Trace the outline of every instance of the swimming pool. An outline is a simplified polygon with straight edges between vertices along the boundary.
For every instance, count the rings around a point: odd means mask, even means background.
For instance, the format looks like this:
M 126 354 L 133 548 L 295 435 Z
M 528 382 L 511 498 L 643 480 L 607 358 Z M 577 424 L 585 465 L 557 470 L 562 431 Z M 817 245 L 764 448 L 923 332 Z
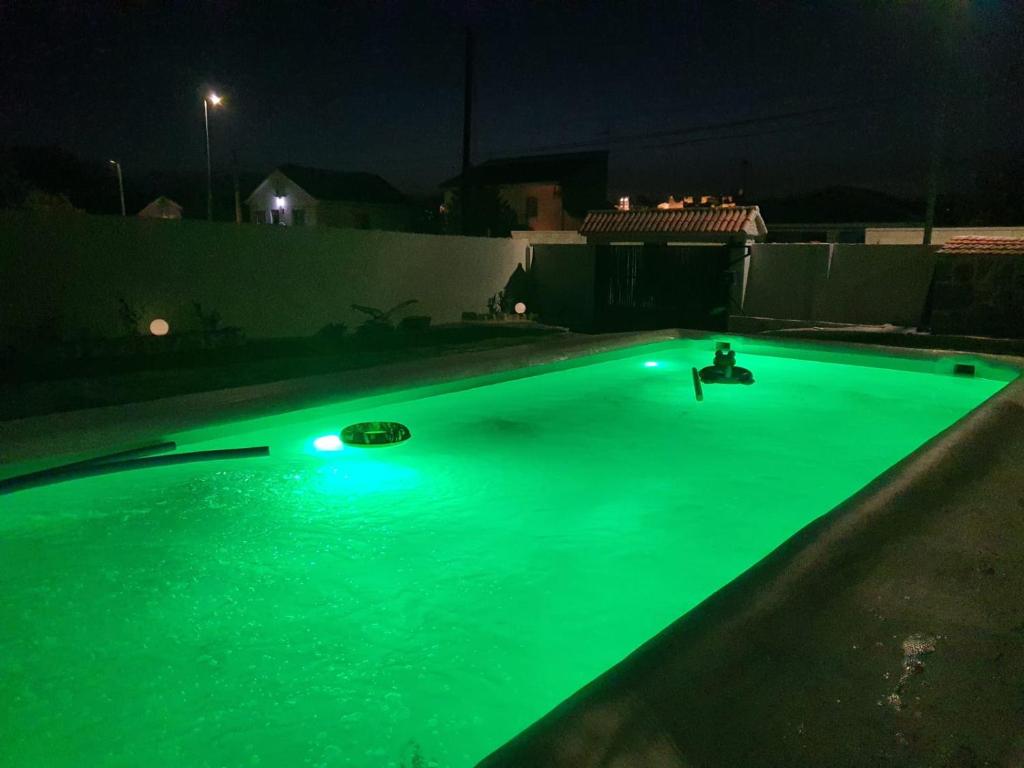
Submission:
M 270 458 L 171 467 L 79 480 L 0 497 L 0 722 L 3 765 L 471 765 L 783 542 L 1004 386 L 1011 375 L 953 376 L 950 361 L 834 355 L 779 356 L 768 345 L 739 352 L 758 381 L 753 387 L 707 386 L 703 403 L 695 401 L 689 371 L 711 362 L 709 341 L 677 341 L 548 368 L 466 382 L 466 389 L 425 388 L 175 436 L 182 450 L 266 444 Z M 414 439 L 390 448 L 317 452 L 314 440 L 370 418 L 402 421 Z

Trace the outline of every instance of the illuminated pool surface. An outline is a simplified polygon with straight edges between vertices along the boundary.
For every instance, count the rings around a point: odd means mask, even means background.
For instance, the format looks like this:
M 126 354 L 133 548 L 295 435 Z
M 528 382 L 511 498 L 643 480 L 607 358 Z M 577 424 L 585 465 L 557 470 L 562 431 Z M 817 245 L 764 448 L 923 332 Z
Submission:
M 0 766 L 470 766 L 784 541 L 1003 386 L 1003 381 L 740 354 L 757 379 L 755 386 L 707 386 L 703 403 L 693 397 L 690 368 L 711 362 L 708 350 L 677 342 L 631 357 L 387 405 L 342 405 L 222 428 L 212 439 L 183 449 L 269 444 L 272 457 L 158 469 L 81 480 L 0 497 Z M 412 429 L 412 440 L 392 447 L 316 451 L 314 441 L 354 421 L 399 420 Z

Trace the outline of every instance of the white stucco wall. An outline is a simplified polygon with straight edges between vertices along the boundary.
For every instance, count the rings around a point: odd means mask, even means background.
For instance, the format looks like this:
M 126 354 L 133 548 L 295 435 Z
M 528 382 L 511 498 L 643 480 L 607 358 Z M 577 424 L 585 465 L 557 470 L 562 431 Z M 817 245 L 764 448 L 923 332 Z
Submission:
M 52 326 L 68 338 L 86 333 L 112 337 L 121 333 L 117 318 L 117 296 L 123 296 L 133 306 L 144 308 L 142 326 L 157 316 L 169 320 L 172 330 L 197 327 L 192 301 L 199 301 L 207 311 L 217 310 L 226 325 L 240 326 L 250 337 L 300 336 L 312 334 L 329 322 L 342 322 L 354 327 L 366 318 L 349 306 L 356 303 L 384 308 L 413 297 L 419 301 L 407 313 L 431 316 L 436 323 L 460 320 L 462 311 L 486 311 L 486 299 L 502 288 L 518 264 L 524 261 L 525 245 L 508 239 L 428 235 L 315 227 L 296 228 L 78 215 L 66 215 L 3 211 L 0 215 L 0 345 L 11 343 L 41 326 Z
M 1017 227 L 954 227 L 934 228 L 932 234 L 932 245 L 942 245 L 954 237 L 969 236 L 1005 237 L 1024 238 L 1024 226 Z M 920 245 L 923 241 L 923 228 L 917 227 L 907 227 L 903 228 L 869 228 L 865 230 L 865 244 Z

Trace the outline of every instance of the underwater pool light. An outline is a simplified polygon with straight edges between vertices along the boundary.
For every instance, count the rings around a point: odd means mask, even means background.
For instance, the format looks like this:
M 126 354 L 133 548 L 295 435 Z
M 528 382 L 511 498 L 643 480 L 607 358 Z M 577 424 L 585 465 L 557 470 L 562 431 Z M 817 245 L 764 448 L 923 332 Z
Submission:
M 644 366 L 648 368 L 655 368 L 659 366 L 659 363 L 655 361 L 648 361 L 644 363 Z
M 330 434 L 316 438 L 313 442 L 314 447 L 319 451 L 330 452 L 343 450 L 343 444 L 339 435 L 335 434 Z
M 397 422 L 382 421 L 380 422 L 362 422 L 350 425 L 344 428 L 341 433 L 341 440 L 344 444 L 362 447 L 376 447 L 392 445 L 403 442 L 411 438 L 411 432 L 407 426 Z

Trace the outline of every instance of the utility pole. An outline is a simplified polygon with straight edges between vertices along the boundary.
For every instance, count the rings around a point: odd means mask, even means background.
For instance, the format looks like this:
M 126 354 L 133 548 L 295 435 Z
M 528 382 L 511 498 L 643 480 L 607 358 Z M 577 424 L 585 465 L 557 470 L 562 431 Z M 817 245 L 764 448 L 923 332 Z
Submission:
M 745 158 L 741 160 L 740 167 L 740 180 L 737 198 L 738 201 L 742 203 L 745 199 L 749 178 L 749 173 L 751 164 L 749 160 Z
M 461 227 L 463 234 L 468 234 L 470 228 L 469 215 L 471 208 L 469 197 L 470 193 L 469 175 L 470 167 L 472 116 L 473 64 L 473 44 L 471 27 L 467 26 L 465 34 L 464 109 L 462 159 L 462 170 L 460 180 Z
M 941 168 L 941 159 L 944 140 L 947 105 L 947 97 L 942 95 L 935 119 L 928 178 L 925 218 L 923 237 L 923 246 L 931 245 Z
M 238 169 L 237 150 L 232 149 L 232 156 L 233 175 L 234 191 L 235 215 L 235 224 L 242 224 L 242 213 L 240 200 L 239 179 Z
M 120 163 L 112 158 L 109 162 L 115 167 L 117 175 L 119 189 L 121 213 L 122 217 L 126 217 L 126 212 L 123 181 L 122 170 Z
M 927 187 L 927 193 L 923 241 L 923 246 L 931 245 L 938 191 L 942 168 L 942 157 L 945 145 L 950 93 L 954 90 L 958 73 L 953 61 L 956 36 L 955 32 L 959 26 L 958 10 L 955 4 L 950 4 L 948 15 L 944 22 L 940 68 L 938 80 L 940 91 L 935 111 Z

